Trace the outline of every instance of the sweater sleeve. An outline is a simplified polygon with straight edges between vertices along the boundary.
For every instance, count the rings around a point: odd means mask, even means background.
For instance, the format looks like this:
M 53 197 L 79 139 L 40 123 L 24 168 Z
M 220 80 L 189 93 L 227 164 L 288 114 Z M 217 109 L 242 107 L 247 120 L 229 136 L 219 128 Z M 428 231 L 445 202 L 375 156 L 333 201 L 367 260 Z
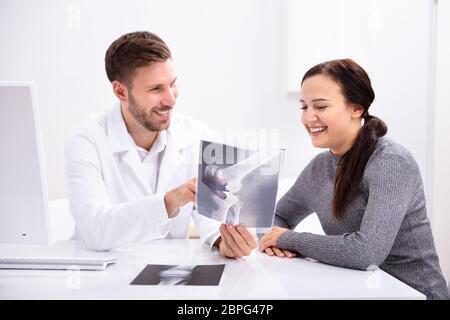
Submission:
M 294 184 L 282 198 L 278 202 L 276 208 L 276 213 L 274 223 L 275 226 L 291 229 L 295 228 L 300 222 L 313 212 L 309 207 L 303 195 L 306 194 L 308 177 L 311 176 L 312 161 L 301 173 Z
M 367 166 L 364 176 L 369 192 L 367 205 L 361 223 L 359 231 L 337 235 L 319 235 L 308 233 L 299 233 L 291 231 L 287 231 L 278 238 L 277 246 L 284 249 L 296 251 L 305 256 L 327 263 L 339 266 L 365 270 L 370 266 L 374 265 L 378 266 L 386 259 L 392 247 L 405 215 L 411 205 L 413 189 L 421 187 L 420 174 L 416 163 L 395 154 L 387 154 L 380 157 Z

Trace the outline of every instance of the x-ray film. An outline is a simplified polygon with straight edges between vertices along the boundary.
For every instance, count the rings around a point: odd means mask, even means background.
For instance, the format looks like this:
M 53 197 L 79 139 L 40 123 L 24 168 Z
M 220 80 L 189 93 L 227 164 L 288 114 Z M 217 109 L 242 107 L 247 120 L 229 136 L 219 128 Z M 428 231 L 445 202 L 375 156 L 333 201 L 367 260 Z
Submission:
M 242 224 L 249 228 L 263 229 L 272 227 L 274 218 L 279 174 L 284 156 L 284 149 L 272 151 L 249 150 L 218 143 L 206 141 L 201 141 L 197 180 L 196 201 L 197 213 L 224 223 L 235 224 Z

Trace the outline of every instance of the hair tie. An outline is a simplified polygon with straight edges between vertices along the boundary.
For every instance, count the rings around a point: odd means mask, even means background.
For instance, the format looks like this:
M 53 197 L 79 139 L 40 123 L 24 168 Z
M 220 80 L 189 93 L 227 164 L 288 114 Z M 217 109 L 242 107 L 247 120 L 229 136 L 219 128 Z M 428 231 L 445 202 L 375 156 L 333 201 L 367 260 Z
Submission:
M 368 110 L 365 110 L 362 115 L 362 117 L 363 119 L 368 120 L 368 119 L 370 116 Z

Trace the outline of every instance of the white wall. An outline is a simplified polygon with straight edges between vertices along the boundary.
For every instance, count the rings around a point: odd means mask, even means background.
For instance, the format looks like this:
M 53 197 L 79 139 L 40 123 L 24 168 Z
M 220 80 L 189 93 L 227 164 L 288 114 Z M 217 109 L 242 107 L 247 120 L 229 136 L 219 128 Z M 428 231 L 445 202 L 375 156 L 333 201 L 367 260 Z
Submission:
M 450 167 L 449 163 L 450 155 L 450 127 L 449 123 L 450 115 L 450 20 L 450 1 L 443 0 L 439 0 L 438 5 L 437 17 L 436 60 L 436 86 L 435 107 L 433 156 L 434 154 L 433 179 L 433 229 L 436 245 L 440 259 L 442 269 L 448 281 L 450 281 L 450 238 L 449 234 L 450 222 Z

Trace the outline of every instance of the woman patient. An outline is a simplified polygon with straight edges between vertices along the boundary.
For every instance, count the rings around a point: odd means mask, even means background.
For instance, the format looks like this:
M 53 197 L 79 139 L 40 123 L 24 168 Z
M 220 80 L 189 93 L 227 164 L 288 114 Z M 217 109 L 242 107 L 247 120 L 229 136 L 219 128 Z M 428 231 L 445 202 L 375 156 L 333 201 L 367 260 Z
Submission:
M 424 294 L 429 299 L 449 299 L 449 294 L 440 267 L 427 214 L 423 185 L 418 166 L 410 152 L 400 145 L 384 137 L 387 131 L 385 123 L 378 118 L 369 114 L 369 108 L 375 97 L 368 75 L 358 64 L 349 59 L 329 61 L 315 66 L 304 75 L 301 85 L 301 120 L 315 147 L 330 149 L 315 157 L 301 173 L 296 182 L 277 204 L 275 223 L 276 227 L 262 237 L 259 244 L 260 251 L 280 257 L 291 257 L 298 254 L 326 263 L 343 267 L 366 270 L 376 266 Z M 326 235 L 320 235 L 292 231 L 301 221 L 315 211 Z

